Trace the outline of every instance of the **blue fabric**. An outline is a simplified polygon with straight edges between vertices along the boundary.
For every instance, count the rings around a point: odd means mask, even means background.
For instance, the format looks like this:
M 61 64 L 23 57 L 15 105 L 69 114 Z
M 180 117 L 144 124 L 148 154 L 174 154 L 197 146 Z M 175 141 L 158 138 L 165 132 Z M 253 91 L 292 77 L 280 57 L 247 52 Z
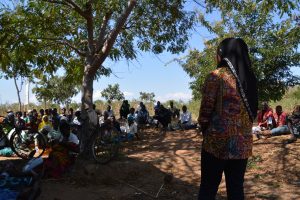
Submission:
M 5 189 L 1 188 L 0 189 L 0 200 L 16 200 L 19 193 L 15 191 L 9 190 L 11 189 L 3 188 Z
M 285 134 L 290 133 L 289 129 L 287 125 L 283 125 L 285 126 L 282 126 L 275 128 L 271 130 L 271 134 L 274 136 Z
M 0 150 L 0 156 L 11 157 L 14 153 L 10 147 L 6 147 L 6 148 Z
M 32 177 L 18 177 L 10 176 L 10 175 L 6 173 L 2 173 L 1 175 L 0 173 L 0 200 L 16 200 L 17 198 L 17 197 L 24 187 L 30 186 L 32 183 Z

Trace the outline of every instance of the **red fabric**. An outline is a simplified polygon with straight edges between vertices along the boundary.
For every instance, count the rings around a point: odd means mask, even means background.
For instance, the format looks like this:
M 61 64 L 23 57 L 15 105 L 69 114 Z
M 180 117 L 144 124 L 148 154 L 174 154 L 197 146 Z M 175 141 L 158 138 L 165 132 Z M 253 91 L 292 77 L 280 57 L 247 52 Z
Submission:
M 47 159 L 46 158 L 44 163 L 45 173 L 47 177 L 57 178 L 61 178 L 64 173 L 69 170 L 72 165 L 74 164 L 75 160 L 75 159 L 74 155 L 70 154 L 70 152 L 79 152 L 79 146 L 73 143 L 69 142 L 64 144 L 60 143 L 53 146 L 48 158 Z
M 275 121 L 272 108 L 269 108 L 262 116 L 262 112 L 261 110 L 258 114 L 258 125 L 263 127 L 267 127 L 267 119 L 270 117 L 274 118 L 273 119 L 273 121 Z
M 287 117 L 286 113 L 282 112 L 278 117 L 278 114 L 276 113 L 275 112 L 274 116 L 276 123 L 276 127 L 280 127 L 281 126 L 286 125 L 286 117 Z

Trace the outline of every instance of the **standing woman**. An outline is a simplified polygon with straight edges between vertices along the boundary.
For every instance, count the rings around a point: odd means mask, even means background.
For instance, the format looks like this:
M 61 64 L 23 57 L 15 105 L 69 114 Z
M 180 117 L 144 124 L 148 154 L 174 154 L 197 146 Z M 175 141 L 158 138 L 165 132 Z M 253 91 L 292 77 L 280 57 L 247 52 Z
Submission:
M 202 93 L 202 99 L 198 122 L 201 126 L 203 137 L 203 142 L 201 156 L 201 181 L 198 200 L 214 200 L 224 171 L 226 181 L 227 195 L 229 200 L 243 200 L 244 196 L 243 183 L 248 159 L 252 154 L 252 125 L 257 113 L 258 103 L 256 78 L 252 70 L 247 45 L 241 38 L 227 38 L 220 43 L 217 50 L 217 68 L 208 75 Z

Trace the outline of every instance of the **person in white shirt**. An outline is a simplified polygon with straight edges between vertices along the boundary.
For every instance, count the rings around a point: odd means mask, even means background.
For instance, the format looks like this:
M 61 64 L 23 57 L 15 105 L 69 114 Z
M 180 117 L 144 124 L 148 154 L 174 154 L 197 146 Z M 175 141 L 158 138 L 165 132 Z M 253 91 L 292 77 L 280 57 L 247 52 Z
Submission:
M 137 138 L 138 140 L 139 138 L 137 127 L 137 122 L 136 124 L 134 116 L 129 114 L 127 120 L 127 124 L 128 124 L 126 128 L 127 135 L 127 139 L 131 140 L 132 139 L 133 139 L 134 134 Z
M 114 113 L 110 105 L 108 105 L 106 110 L 104 111 L 103 115 L 107 114 L 109 118 L 115 115 L 114 114 Z
M 185 130 L 193 128 L 195 126 L 192 124 L 192 120 L 191 113 L 187 111 L 187 109 L 186 105 L 183 105 L 181 115 L 180 113 L 180 118 L 179 123 L 180 127 Z

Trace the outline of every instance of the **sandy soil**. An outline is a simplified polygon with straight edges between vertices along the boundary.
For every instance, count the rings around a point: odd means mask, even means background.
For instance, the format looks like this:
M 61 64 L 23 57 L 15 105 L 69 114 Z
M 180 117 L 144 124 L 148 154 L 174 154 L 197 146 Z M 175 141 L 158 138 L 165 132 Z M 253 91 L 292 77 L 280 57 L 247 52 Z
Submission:
M 104 199 L 129 200 L 141 200 L 154 199 L 164 181 L 164 177 L 168 174 L 172 174 L 173 178 L 171 182 L 166 184 L 158 195 L 158 199 L 173 199 L 188 200 L 197 199 L 197 195 L 200 181 L 200 152 L 202 137 L 196 130 L 168 132 L 165 135 L 154 129 L 145 129 L 142 140 L 124 144 L 124 148 L 122 152 L 116 159 L 105 165 L 98 165 L 92 162 L 88 162 L 79 160 L 71 173 L 60 180 L 44 180 L 42 183 L 42 193 L 39 200 L 100 200 Z M 248 168 L 245 179 L 245 187 L 246 199 L 276 199 L 293 200 L 300 199 L 300 164 L 299 160 L 300 140 L 295 143 L 286 145 L 282 142 L 289 136 L 280 136 L 276 137 L 254 141 L 253 157 L 249 161 Z M 218 192 L 218 199 L 226 199 L 226 189 L 224 180 L 223 179 Z M 4 158 L 0 158 L 0 164 L 7 162 Z

